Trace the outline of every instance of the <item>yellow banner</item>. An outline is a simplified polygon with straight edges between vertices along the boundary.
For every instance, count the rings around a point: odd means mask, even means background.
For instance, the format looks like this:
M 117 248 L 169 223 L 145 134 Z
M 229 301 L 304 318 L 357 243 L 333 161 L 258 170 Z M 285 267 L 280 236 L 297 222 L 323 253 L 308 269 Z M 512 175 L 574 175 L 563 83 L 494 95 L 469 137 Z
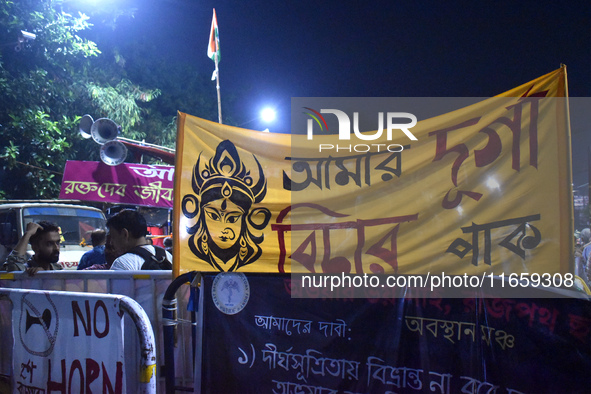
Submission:
M 318 150 L 321 144 L 335 144 L 336 135 L 274 134 L 225 126 L 179 112 L 174 207 L 175 243 L 174 247 L 175 275 L 190 271 L 395 273 L 406 274 L 446 273 L 451 274 L 571 272 L 573 241 L 570 142 L 566 96 L 566 69 L 562 68 L 503 94 L 437 117 L 419 121 L 410 131 L 416 140 L 399 131 L 365 144 L 372 148 L 324 152 Z M 313 127 L 322 127 L 322 118 L 317 116 Z

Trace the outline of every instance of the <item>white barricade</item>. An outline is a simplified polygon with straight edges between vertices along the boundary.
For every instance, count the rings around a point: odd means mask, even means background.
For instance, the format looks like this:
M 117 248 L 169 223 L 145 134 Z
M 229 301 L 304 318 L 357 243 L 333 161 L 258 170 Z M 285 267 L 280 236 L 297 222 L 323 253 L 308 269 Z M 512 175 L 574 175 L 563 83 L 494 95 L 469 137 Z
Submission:
M 153 328 L 156 345 L 157 363 L 157 392 L 165 392 L 164 375 L 164 357 L 162 331 L 162 298 L 172 279 L 171 271 L 63 271 L 39 272 L 32 277 L 22 272 L 0 273 L 0 287 L 15 289 L 29 289 L 122 295 L 135 300 L 144 310 Z M 189 324 L 177 325 L 176 345 L 174 350 L 175 358 L 175 377 L 180 385 L 191 387 L 193 380 L 193 367 L 191 343 L 191 328 Z M 7 345 L 12 343 L 10 313 L 10 303 L 0 301 L 0 361 L 0 376 L 6 377 L 12 369 L 12 347 Z M 125 333 L 126 357 L 133 357 L 128 360 L 129 365 L 139 365 L 141 354 L 134 322 L 127 316 L 124 320 Z M 189 299 L 189 286 L 183 286 L 177 293 L 179 319 L 184 318 L 183 311 L 187 311 L 187 306 Z M 129 385 L 138 380 L 137 372 L 132 368 L 125 368 L 126 378 L 131 393 L 138 390 Z
M 136 378 L 132 382 L 137 382 L 136 389 L 130 392 L 156 393 L 156 351 L 152 327 L 145 312 L 137 302 L 126 296 L 91 293 L 14 289 L 0 288 L 0 298 L 9 300 L 12 305 L 12 318 L 13 348 L 12 389 L 18 392 L 83 391 L 128 392 L 123 370 L 134 369 Z M 123 320 L 126 314 L 134 322 L 141 349 L 139 364 L 133 365 L 126 364 Z

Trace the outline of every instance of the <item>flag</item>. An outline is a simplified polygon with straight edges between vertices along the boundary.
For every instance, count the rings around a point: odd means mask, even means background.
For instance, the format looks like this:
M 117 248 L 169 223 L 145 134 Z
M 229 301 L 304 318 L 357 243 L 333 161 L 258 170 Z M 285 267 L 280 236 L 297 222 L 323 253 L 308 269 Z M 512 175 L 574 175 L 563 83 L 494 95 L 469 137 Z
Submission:
M 219 43 L 219 34 L 217 21 L 215 9 L 213 9 L 213 14 L 208 46 L 207 53 L 208 57 L 215 61 L 214 54 L 217 54 L 217 61 L 219 62 L 221 58 Z

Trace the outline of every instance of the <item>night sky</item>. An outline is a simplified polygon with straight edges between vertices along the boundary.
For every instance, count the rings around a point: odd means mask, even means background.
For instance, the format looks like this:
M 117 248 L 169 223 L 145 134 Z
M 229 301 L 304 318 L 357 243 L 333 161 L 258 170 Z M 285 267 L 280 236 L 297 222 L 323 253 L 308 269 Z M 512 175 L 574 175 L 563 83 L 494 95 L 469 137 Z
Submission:
M 197 74 L 211 75 L 215 64 L 205 55 L 213 10 L 215 6 L 219 25 L 222 58 L 220 68 L 221 97 L 237 96 L 241 119 L 254 119 L 240 126 L 247 128 L 285 132 L 289 131 L 290 97 L 384 97 L 491 97 L 557 69 L 563 63 L 567 65 L 570 97 L 591 97 L 591 1 L 504 1 L 472 2 L 445 1 L 270 1 L 118 0 L 118 4 L 137 8 L 133 18 L 121 16 L 111 32 L 113 40 L 138 40 L 152 44 L 157 48 L 155 56 L 164 56 L 173 61 L 189 61 Z M 277 108 L 279 120 L 267 126 L 257 119 L 260 110 L 267 105 Z M 573 137 L 578 148 L 589 146 L 588 131 L 573 123 Z M 584 151 L 574 153 L 576 162 L 587 161 Z M 586 180 L 586 176 L 575 175 L 575 185 Z M 215 82 L 211 83 L 212 100 L 215 100 Z M 95 18 L 95 29 L 106 28 Z M 103 6 L 114 0 L 95 2 Z

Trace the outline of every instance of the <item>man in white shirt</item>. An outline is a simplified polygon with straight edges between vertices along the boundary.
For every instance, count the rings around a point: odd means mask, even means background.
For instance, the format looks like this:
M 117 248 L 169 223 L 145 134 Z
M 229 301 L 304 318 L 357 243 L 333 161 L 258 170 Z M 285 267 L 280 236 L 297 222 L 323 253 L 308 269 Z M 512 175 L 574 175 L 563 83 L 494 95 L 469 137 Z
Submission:
M 110 269 L 115 270 L 170 269 L 171 269 L 172 256 L 162 248 L 153 246 L 146 237 L 147 233 L 147 225 L 145 219 L 139 212 L 129 209 L 124 209 L 112 217 L 107 221 L 107 225 L 109 232 L 108 238 L 113 248 L 121 254 L 113 263 Z M 158 261 L 164 264 L 159 265 L 152 263 L 152 269 L 149 264 L 145 266 L 143 264 Z

